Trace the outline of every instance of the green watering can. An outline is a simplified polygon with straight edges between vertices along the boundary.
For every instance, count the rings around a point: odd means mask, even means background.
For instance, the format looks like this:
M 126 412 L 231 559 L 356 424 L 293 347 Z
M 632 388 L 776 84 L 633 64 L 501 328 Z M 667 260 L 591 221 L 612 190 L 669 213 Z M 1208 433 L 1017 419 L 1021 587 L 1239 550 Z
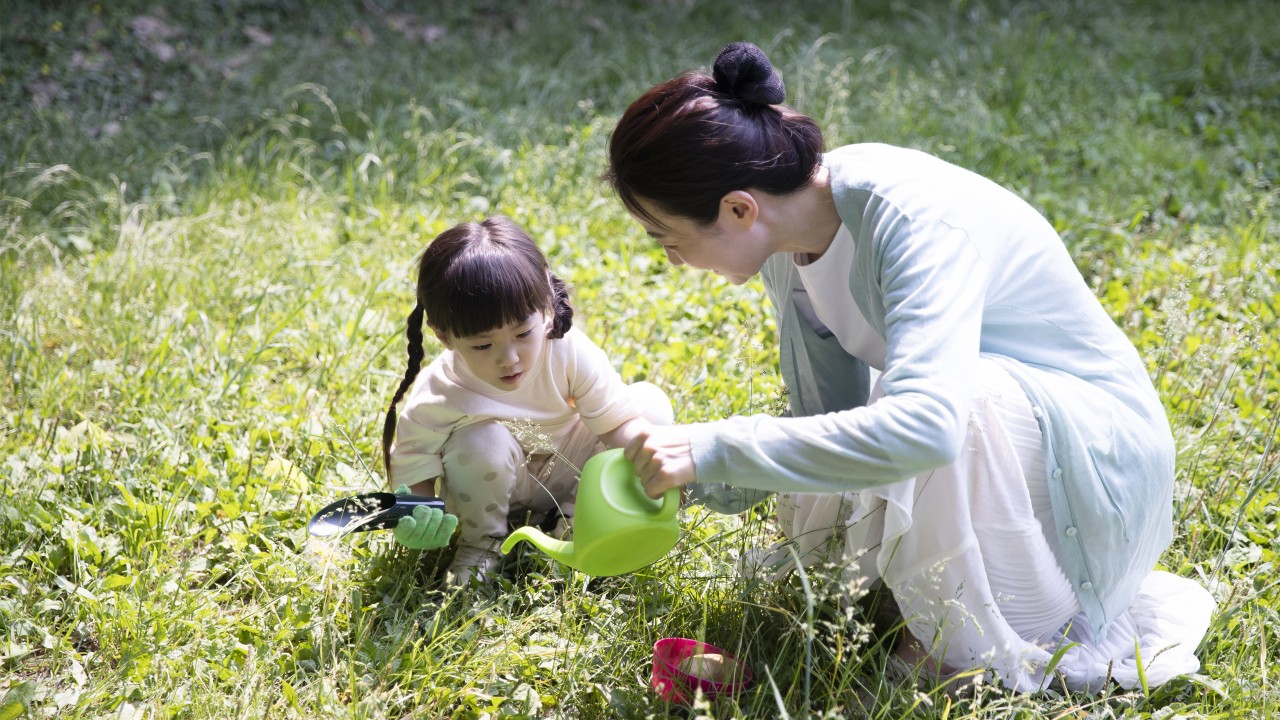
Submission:
M 679 488 L 671 488 L 658 500 L 647 497 L 631 463 L 624 458 L 621 448 L 604 451 L 590 458 L 583 468 L 576 497 L 573 541 L 555 540 L 534 527 L 521 527 L 510 534 L 500 549 L 507 554 L 520 540 L 526 540 L 560 562 L 591 576 L 611 576 L 629 573 L 655 562 L 674 547 L 681 535 L 676 516 L 680 500 Z

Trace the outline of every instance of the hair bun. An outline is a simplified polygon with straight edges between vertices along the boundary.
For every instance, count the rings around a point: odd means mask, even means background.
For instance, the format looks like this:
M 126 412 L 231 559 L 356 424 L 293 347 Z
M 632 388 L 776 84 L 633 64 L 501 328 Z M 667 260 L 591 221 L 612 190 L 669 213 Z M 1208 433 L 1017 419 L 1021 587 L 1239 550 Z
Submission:
M 726 94 L 740 101 L 751 104 L 780 104 L 786 99 L 785 88 L 780 77 L 775 71 L 765 53 L 757 46 L 748 42 L 736 42 L 728 45 L 718 54 L 713 67 L 713 78 L 718 88 Z

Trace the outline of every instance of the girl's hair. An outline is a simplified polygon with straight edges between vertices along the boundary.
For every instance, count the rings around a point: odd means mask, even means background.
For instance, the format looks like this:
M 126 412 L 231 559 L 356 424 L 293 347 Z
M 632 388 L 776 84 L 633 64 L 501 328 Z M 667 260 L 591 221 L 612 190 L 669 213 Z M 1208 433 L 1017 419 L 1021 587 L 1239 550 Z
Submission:
M 393 397 L 385 418 L 382 438 L 384 466 L 390 484 L 390 448 L 395 436 L 398 403 L 413 384 L 425 355 L 423 340 L 423 324 L 444 335 L 457 338 L 481 334 L 511 323 L 522 322 L 535 312 L 553 310 L 553 320 L 547 338 L 561 338 L 571 328 L 573 312 L 565 283 L 550 272 L 545 256 L 521 228 L 507 218 L 493 217 L 478 223 L 463 223 L 443 232 L 428 245 L 419 258 L 415 308 L 407 318 L 408 362 L 405 374 Z
M 824 144 L 821 132 L 815 121 L 783 104 L 786 89 L 764 53 L 751 43 L 732 43 L 718 54 L 712 74 L 691 71 L 655 86 L 630 105 L 614 129 L 609 146 L 609 166 L 604 175 L 629 211 L 658 225 L 656 218 L 639 203 L 645 201 L 667 214 L 708 225 L 716 221 L 722 196 L 734 190 L 753 188 L 776 195 L 786 195 L 808 185 L 820 162 Z

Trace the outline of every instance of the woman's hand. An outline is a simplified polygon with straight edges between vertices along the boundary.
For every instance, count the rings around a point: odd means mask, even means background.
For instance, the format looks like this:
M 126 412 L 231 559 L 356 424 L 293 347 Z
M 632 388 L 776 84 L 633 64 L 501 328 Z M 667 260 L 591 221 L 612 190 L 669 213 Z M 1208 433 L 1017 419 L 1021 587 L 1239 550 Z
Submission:
M 681 426 L 651 426 L 642 430 L 627 444 L 623 456 L 632 463 L 649 497 L 656 499 L 662 496 L 669 489 L 677 487 L 681 488 L 697 480 L 689 439 Z

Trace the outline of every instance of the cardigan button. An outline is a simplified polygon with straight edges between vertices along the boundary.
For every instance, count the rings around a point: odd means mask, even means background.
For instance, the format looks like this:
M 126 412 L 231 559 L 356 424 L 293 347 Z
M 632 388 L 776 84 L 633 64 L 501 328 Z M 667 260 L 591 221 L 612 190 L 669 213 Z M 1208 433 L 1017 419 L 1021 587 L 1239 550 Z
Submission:
M 1068 537 L 1075 537 L 1078 533 L 1077 527 L 1072 526 L 1065 529 L 1065 535 Z
M 1092 590 L 1093 584 L 1089 581 L 1085 581 L 1080 584 L 1080 589 L 1087 591 Z
M 1063 473 L 1061 468 L 1055 468 L 1052 474 L 1053 479 L 1057 480 L 1062 478 Z

